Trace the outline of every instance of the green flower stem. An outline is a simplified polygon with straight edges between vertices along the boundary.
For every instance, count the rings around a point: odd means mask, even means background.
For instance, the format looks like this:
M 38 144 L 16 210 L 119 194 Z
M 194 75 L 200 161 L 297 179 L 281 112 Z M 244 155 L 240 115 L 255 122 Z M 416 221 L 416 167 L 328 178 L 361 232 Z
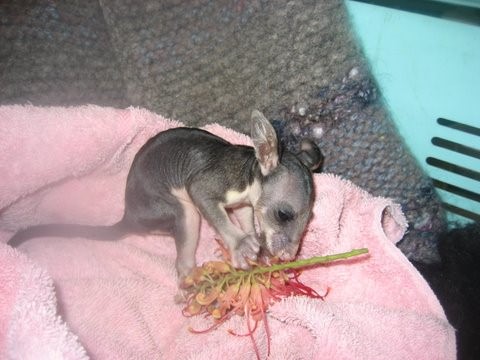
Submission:
M 259 267 L 254 269 L 248 272 L 254 274 L 258 274 L 270 272 L 309 267 L 315 265 L 331 262 L 342 259 L 346 259 L 368 253 L 368 248 L 362 248 L 360 249 L 355 249 L 348 252 L 329 255 L 323 256 L 318 256 L 305 259 L 300 259 L 292 262 L 284 263 L 274 264 L 270 266 Z
M 368 253 L 368 248 L 362 248 L 360 249 L 355 249 L 348 252 L 322 256 L 318 256 L 305 259 L 301 259 L 291 262 L 275 264 L 268 266 L 255 267 L 253 270 L 237 270 L 232 268 L 233 272 L 224 276 L 223 278 L 207 280 L 208 284 L 206 285 L 204 281 L 202 286 L 206 286 L 210 288 L 216 287 L 218 285 L 218 281 L 221 281 L 220 285 L 222 288 L 225 284 L 229 284 L 240 281 L 244 282 L 251 283 L 252 279 L 256 279 L 255 275 L 257 275 L 292 269 L 298 269 L 331 262 L 338 260 L 351 258 L 357 256 Z M 206 288 L 202 288 L 203 292 Z

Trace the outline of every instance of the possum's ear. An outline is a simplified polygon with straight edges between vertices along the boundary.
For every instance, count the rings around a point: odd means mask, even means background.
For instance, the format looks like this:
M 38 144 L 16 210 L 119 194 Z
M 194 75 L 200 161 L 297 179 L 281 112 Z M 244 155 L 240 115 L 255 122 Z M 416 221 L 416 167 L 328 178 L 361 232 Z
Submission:
M 312 171 L 314 171 L 320 168 L 323 162 L 324 158 L 319 148 L 312 140 L 303 139 L 300 146 L 300 151 L 297 155 L 301 162 Z
M 251 136 L 254 146 L 256 157 L 260 165 L 261 172 L 265 176 L 271 173 L 278 165 L 279 160 L 278 141 L 276 133 L 273 127 L 263 114 L 257 110 L 253 110 L 251 118 Z

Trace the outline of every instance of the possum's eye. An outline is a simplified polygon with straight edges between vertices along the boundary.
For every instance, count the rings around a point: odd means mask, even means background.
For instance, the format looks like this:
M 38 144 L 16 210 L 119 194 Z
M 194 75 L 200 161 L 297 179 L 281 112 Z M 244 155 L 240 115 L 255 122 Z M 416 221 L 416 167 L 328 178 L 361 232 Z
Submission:
M 295 215 L 292 210 L 286 209 L 278 209 L 276 213 L 276 219 L 281 223 L 283 223 L 291 221 L 294 219 Z

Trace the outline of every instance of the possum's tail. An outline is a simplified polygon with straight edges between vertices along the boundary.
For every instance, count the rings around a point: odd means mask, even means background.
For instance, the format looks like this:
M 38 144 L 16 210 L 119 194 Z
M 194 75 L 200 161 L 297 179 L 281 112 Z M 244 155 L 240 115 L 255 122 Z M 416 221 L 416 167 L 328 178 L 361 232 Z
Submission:
M 122 220 L 117 223 L 109 226 L 80 225 L 76 224 L 44 224 L 32 226 L 18 231 L 7 243 L 13 247 L 17 247 L 24 242 L 33 238 L 50 236 L 55 237 L 65 237 L 69 238 L 76 237 L 81 237 L 95 240 L 110 241 L 119 239 L 131 232 L 124 220 Z

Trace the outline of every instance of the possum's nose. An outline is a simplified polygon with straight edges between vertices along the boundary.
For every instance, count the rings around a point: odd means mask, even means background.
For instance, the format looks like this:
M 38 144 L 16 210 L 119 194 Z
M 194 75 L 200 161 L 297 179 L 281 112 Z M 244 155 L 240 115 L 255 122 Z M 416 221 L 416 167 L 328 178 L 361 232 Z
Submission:
M 281 260 L 286 261 L 292 260 L 295 256 L 299 247 L 293 242 L 291 238 L 287 235 L 283 233 L 276 233 L 272 235 L 270 252 L 275 256 L 279 257 Z

